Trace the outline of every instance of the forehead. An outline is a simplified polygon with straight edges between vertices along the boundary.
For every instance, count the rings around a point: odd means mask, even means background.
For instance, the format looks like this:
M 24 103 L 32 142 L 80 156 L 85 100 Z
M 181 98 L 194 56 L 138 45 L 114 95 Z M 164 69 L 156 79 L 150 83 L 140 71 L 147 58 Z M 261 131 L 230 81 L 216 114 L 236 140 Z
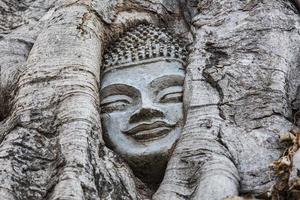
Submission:
M 156 62 L 150 63 L 137 65 L 132 67 L 128 67 L 114 70 L 115 71 L 110 71 L 104 74 L 102 78 L 101 88 L 111 85 L 116 84 L 125 84 L 133 86 L 137 88 L 148 84 L 155 79 L 163 76 L 172 75 L 180 76 L 185 77 L 185 71 L 181 62 L 173 61 L 169 62 L 165 61 L 158 61 Z

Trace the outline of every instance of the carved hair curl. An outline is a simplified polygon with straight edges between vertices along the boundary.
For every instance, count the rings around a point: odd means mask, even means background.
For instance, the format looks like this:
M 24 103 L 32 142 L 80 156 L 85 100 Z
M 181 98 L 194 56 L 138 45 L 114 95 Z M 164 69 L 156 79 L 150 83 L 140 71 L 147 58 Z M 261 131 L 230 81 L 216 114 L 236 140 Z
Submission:
M 143 63 L 149 63 L 154 61 L 165 60 L 175 60 L 181 62 L 185 64 L 186 57 L 187 53 L 186 49 L 184 45 L 180 43 L 179 39 L 174 37 L 164 28 L 160 28 L 150 24 L 142 24 L 138 26 L 131 29 L 124 34 L 124 36 L 114 43 L 104 56 L 104 63 L 103 67 L 105 72 L 109 71 L 113 69 L 126 67 L 135 65 Z

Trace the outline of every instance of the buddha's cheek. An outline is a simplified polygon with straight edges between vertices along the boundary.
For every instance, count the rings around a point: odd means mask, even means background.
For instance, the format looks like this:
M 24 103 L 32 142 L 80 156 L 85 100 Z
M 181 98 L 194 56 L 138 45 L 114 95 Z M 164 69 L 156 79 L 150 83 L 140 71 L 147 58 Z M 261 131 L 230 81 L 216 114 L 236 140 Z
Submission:
M 103 138 L 104 138 L 105 142 L 109 146 L 114 149 L 118 147 L 126 145 L 127 141 L 125 140 L 129 139 L 122 133 L 123 128 L 127 126 L 129 117 L 127 113 L 125 112 L 114 112 L 116 113 L 103 114 L 102 117 Z
M 183 120 L 183 104 L 181 103 L 170 103 L 168 104 L 162 104 L 160 105 L 160 109 L 164 112 L 165 116 L 166 119 L 172 122 L 177 124 L 181 124 Z

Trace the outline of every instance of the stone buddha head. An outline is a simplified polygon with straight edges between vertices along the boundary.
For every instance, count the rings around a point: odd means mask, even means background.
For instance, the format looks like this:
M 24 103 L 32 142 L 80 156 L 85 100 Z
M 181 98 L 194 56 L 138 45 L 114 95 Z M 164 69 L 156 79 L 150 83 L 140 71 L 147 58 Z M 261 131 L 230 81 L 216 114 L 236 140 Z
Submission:
M 186 51 L 174 37 L 163 29 L 150 25 L 140 25 L 126 32 L 122 38 L 114 43 L 104 56 L 104 63 L 101 84 L 101 114 L 103 129 L 103 136 L 107 146 L 122 156 L 132 169 L 135 175 L 145 183 L 158 184 L 163 177 L 164 171 L 173 149 L 177 141 L 180 137 L 183 124 L 183 86 L 185 75 L 184 63 Z

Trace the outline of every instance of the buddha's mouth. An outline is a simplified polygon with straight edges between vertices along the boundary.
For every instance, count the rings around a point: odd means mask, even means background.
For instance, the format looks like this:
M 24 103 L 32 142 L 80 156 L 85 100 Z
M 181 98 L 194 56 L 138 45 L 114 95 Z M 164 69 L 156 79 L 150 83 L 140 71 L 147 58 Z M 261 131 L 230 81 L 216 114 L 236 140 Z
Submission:
M 154 121 L 156 122 L 148 123 L 142 123 L 127 130 L 123 131 L 123 133 L 132 137 L 137 140 L 142 141 L 149 141 L 156 140 L 165 136 L 175 127 L 175 124 L 170 124 L 163 121 Z

